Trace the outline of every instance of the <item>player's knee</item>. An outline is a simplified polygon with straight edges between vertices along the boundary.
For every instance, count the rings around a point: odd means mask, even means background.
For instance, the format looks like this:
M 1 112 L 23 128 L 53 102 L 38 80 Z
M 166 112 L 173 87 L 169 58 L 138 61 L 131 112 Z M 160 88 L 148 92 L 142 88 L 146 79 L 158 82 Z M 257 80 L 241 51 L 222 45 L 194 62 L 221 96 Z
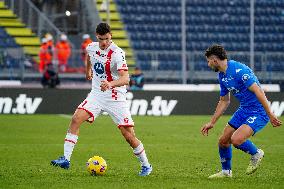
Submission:
M 220 147 L 229 147 L 230 143 L 227 139 L 221 136 L 219 139 L 218 144 Z
M 80 118 L 81 117 L 76 114 L 75 113 L 72 117 L 71 121 L 72 125 L 78 125 L 82 122 Z
M 242 144 L 244 142 L 242 138 L 240 137 L 233 137 L 232 136 L 231 141 L 234 146 L 238 146 Z

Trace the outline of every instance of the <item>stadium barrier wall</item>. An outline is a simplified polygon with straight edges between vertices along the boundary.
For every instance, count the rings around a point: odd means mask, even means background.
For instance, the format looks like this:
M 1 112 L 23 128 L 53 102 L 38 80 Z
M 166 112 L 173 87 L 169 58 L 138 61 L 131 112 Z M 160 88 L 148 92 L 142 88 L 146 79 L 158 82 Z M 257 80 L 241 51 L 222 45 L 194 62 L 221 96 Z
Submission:
M 127 100 L 130 106 L 131 115 L 148 115 L 157 116 L 180 115 L 211 115 L 214 111 L 219 99 L 219 92 L 207 92 L 185 91 L 129 91 L 127 94 Z M 76 108 L 85 98 L 90 90 L 80 89 L 46 89 L 26 88 L 27 89 L 20 88 L 0 88 L 0 114 L 72 114 Z M 266 95 L 271 102 L 270 105 L 275 114 L 279 116 L 283 115 L 284 107 L 284 92 L 267 92 Z M 231 103 L 225 114 L 232 114 L 239 105 L 233 96 Z

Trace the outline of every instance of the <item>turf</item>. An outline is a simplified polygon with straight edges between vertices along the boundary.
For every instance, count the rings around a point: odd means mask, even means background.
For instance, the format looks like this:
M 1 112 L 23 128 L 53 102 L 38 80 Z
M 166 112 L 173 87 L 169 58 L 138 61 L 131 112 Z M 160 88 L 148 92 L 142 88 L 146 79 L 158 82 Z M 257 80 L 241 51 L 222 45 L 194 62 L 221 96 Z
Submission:
M 56 115 L 0 115 L 0 188 L 101 188 L 186 188 L 219 188 L 243 188 L 257 189 L 278 188 L 283 188 L 284 184 L 284 128 L 273 128 L 270 124 L 261 132 L 252 138 L 253 142 L 265 151 L 265 157 L 259 170 L 251 176 L 244 175 L 250 156 L 234 148 L 233 152 L 233 179 L 210 180 L 206 178 L 220 169 L 217 145 L 218 137 L 229 117 L 223 116 L 207 138 L 200 134 L 200 127 L 209 120 L 209 116 L 181 116 L 159 117 L 134 117 L 136 134 L 139 139 L 143 142 L 149 159 L 153 166 L 154 170 L 150 176 L 141 178 L 137 174 L 140 167 L 138 161 L 132 153 L 131 149 L 122 137 L 119 131 L 108 116 L 101 116 L 93 124 L 83 123 L 80 132 L 80 136 L 72 157 L 70 170 L 64 170 L 50 165 L 50 161 L 63 154 L 63 142 L 70 119 Z M 90 176 L 86 170 L 85 162 L 94 155 L 99 155 L 105 158 L 108 164 L 107 174 L 103 176 Z

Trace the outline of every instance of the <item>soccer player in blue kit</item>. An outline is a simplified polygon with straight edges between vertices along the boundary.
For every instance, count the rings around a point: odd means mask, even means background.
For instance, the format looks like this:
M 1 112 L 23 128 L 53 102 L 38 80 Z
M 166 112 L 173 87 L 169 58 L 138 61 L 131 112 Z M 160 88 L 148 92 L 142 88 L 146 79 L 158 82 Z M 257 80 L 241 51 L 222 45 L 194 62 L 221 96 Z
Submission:
M 265 127 L 269 120 L 274 127 L 279 127 L 282 123 L 273 113 L 270 109 L 267 99 L 264 92 L 261 88 L 258 80 L 251 69 L 242 63 L 232 60 L 227 60 L 227 54 L 224 48 L 220 45 L 213 45 L 206 50 L 205 54 L 208 64 L 208 66 L 216 72 L 219 72 L 219 81 L 221 90 L 220 93 L 220 99 L 215 111 L 210 121 L 201 128 L 202 135 L 208 135 L 208 131 L 213 128 L 218 120 L 229 105 L 230 101 L 230 92 L 237 98 L 240 103 L 239 107 L 227 124 L 223 131 L 218 143 L 220 159 L 222 166 L 222 171 L 212 175 L 208 178 L 217 178 L 232 177 L 231 165 L 232 151 L 231 144 L 233 144 L 235 148 L 239 149 L 251 155 L 250 163 L 246 171 L 247 174 L 251 174 L 256 171 L 264 155 L 264 151 L 258 148 L 248 139 L 253 135 Z

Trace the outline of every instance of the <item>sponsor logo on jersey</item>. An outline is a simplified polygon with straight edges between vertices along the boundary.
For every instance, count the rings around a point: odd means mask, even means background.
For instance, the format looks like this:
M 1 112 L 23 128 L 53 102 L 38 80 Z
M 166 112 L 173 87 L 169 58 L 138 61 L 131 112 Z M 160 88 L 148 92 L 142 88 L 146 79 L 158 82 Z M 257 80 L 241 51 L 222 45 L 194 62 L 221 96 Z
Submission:
M 98 62 L 94 64 L 94 69 L 96 73 L 100 75 L 104 73 L 104 67 L 102 63 Z

